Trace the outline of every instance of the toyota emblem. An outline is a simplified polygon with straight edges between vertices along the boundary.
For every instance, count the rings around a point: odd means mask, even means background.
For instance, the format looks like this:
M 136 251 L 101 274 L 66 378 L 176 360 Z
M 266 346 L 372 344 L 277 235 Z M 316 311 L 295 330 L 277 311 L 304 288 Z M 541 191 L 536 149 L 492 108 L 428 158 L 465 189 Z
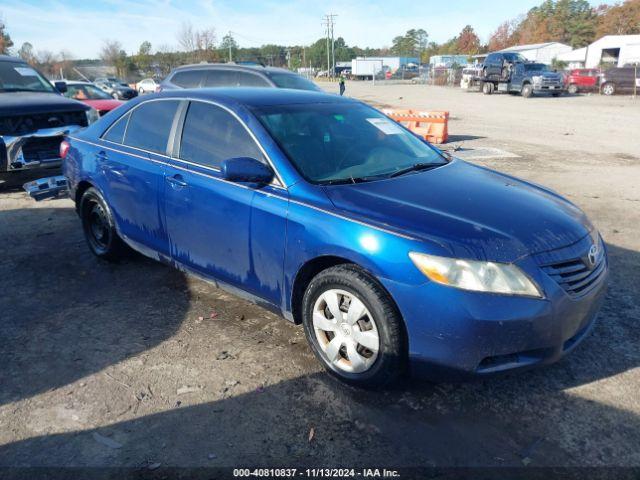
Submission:
M 597 262 L 599 250 L 597 245 L 593 244 L 590 248 L 587 256 L 589 264 L 591 268 L 595 267 L 595 266 Z

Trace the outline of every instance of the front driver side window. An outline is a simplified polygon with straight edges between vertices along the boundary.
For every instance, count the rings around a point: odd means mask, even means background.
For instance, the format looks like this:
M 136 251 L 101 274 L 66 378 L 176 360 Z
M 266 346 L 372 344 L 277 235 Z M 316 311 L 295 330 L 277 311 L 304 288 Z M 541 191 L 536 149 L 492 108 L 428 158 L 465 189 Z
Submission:
M 227 111 L 215 105 L 194 101 L 189 106 L 183 129 L 180 147 L 180 158 L 200 165 L 218 168 L 223 160 L 237 157 L 250 157 L 266 163 L 264 156 L 256 143 L 240 122 Z

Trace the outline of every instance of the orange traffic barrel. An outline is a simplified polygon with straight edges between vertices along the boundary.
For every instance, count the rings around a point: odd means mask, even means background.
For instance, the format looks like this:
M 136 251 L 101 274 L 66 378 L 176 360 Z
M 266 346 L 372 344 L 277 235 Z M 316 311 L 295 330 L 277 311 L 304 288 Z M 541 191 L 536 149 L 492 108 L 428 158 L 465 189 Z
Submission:
M 383 109 L 383 113 L 397 122 L 402 124 L 415 133 L 431 143 L 438 144 L 445 143 L 448 139 L 448 127 L 449 111 L 420 111 L 392 109 Z

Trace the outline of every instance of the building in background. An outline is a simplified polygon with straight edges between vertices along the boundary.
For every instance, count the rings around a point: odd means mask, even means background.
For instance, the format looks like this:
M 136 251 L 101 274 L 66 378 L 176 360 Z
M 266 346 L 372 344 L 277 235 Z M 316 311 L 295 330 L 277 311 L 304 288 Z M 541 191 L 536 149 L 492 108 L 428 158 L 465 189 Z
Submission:
M 560 54 L 557 58 L 558 60 L 567 64 L 567 69 L 577 69 L 585 67 L 585 62 L 587 50 L 587 46 L 579 49 L 574 50 Z
M 572 50 L 571 46 L 558 42 L 548 42 L 544 43 L 521 45 L 511 47 L 501 50 L 501 52 L 515 52 L 520 54 L 530 61 L 550 65 L 554 59 L 565 53 L 571 52 Z
M 595 68 L 602 65 L 622 67 L 627 65 L 640 64 L 640 35 L 607 35 L 594 42 L 586 47 L 585 64 L 585 68 Z

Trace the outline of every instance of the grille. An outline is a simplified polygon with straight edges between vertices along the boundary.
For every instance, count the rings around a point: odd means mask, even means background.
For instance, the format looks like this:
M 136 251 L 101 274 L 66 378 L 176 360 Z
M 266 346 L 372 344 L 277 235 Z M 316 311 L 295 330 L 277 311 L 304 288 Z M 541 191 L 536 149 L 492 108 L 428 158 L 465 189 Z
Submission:
M 85 112 L 83 111 L 59 112 L 55 112 L 42 114 L 10 116 L 0 119 L 0 135 L 7 135 L 16 136 L 28 134 L 41 129 L 52 128 L 63 126 L 72 125 L 87 126 L 87 120 Z
M 580 258 L 551 264 L 543 266 L 542 269 L 552 278 L 570 295 L 576 297 L 588 293 L 604 273 L 606 266 L 606 258 L 600 242 L 600 254 L 595 264 L 592 268 L 587 258 Z
M 56 159 L 60 158 L 60 144 L 62 140 L 61 136 L 58 137 L 32 138 L 25 143 L 22 148 L 22 153 L 25 161 L 29 162 L 36 161 L 42 161 Z

